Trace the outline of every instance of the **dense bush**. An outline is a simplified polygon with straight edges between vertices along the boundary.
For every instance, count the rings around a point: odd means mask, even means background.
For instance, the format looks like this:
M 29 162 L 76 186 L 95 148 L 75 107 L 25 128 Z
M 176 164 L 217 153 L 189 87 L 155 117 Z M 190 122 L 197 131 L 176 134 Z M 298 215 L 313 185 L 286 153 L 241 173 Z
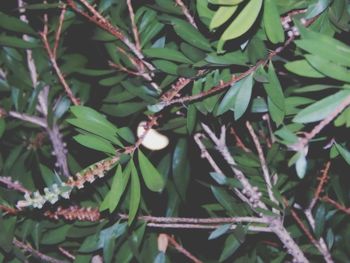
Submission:
M 0 2 L 0 228 L 0 261 L 5 262 L 188 262 L 350 262 L 350 203 L 349 186 L 350 66 L 350 3 L 346 0 L 281 1 L 273 0 L 156 0 L 142 1 L 120 0 L 74 0 L 60 1 L 19 0 Z

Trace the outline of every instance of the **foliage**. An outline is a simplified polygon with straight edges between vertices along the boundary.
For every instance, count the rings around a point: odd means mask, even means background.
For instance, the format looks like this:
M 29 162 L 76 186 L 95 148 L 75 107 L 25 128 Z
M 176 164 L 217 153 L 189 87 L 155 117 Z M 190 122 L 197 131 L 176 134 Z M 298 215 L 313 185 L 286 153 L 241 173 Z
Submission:
M 350 162 L 349 141 L 347 135 L 350 124 L 350 45 L 348 36 L 350 28 L 350 3 L 345 0 L 282 1 L 272 0 L 157 0 L 141 1 L 119 0 L 75 0 L 59 1 L 17 0 L 0 2 L 0 226 L 3 232 L 0 236 L 0 261 L 88 262 L 101 256 L 104 262 L 182 262 L 186 260 L 197 262 L 288 262 L 291 258 L 296 262 L 349 262 L 350 204 L 348 172 Z

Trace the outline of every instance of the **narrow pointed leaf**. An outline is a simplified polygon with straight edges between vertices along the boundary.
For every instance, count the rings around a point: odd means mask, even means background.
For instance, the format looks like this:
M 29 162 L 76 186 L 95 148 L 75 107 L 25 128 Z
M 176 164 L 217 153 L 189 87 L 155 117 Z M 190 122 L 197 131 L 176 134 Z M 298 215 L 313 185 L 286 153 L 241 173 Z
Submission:
M 142 176 L 147 187 L 148 188 L 152 191 L 156 192 L 160 192 L 163 190 L 164 186 L 164 180 L 160 173 L 158 171 L 148 159 L 142 152 L 141 150 L 138 150 L 138 157 L 141 173 Z

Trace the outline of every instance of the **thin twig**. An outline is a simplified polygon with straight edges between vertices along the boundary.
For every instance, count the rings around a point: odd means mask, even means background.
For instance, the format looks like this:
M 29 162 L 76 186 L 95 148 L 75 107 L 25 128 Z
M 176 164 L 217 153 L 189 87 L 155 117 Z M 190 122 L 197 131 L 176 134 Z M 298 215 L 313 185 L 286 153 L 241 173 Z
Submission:
M 55 38 L 54 46 L 52 51 L 53 55 L 53 56 L 56 60 L 57 55 L 57 51 L 61 34 L 62 30 L 63 22 L 64 22 L 64 18 L 66 11 L 66 6 L 65 3 L 62 7 L 62 10 L 59 19 L 59 23 L 56 31 Z
M 20 183 L 17 181 L 13 181 L 11 177 L 1 176 L 0 177 L 0 183 L 4 184 L 9 189 L 13 189 L 20 192 L 25 193 L 29 193 L 31 192 Z
M 14 238 L 13 240 L 13 244 L 20 249 L 28 253 L 29 253 L 38 259 L 44 262 L 53 263 L 66 263 L 66 261 L 56 259 L 46 255 L 37 250 L 36 250 L 28 243 L 26 244 Z
M 329 160 L 326 164 L 321 176 L 319 179 L 319 183 L 315 191 L 313 198 L 310 203 L 309 207 L 307 209 L 311 211 L 314 207 L 317 201 L 320 197 L 321 192 L 322 192 L 325 185 L 328 179 L 328 176 L 331 163 Z
M 0 210 L 5 212 L 4 214 L 14 215 L 18 214 L 19 210 L 5 205 L 0 204 Z
M 194 137 L 195 140 L 197 144 L 201 151 L 201 156 L 202 158 L 206 158 L 209 163 L 215 171 L 215 172 L 223 175 L 223 173 L 212 157 L 209 153 L 204 144 L 202 143 L 201 138 L 202 138 L 206 137 L 202 134 L 196 134 Z M 249 204 L 249 199 L 247 199 L 247 197 L 241 193 L 241 191 L 236 188 L 233 189 L 236 195 L 244 202 L 248 204 Z
M 74 105 L 79 105 L 80 103 L 79 99 L 75 97 L 72 91 L 64 77 L 57 63 L 54 53 L 49 44 L 49 42 L 47 38 L 47 33 L 46 35 L 44 31 L 40 33 L 39 33 L 41 37 L 46 51 L 48 55 L 50 61 L 61 84 L 63 87 L 67 95 Z
M 220 137 L 217 137 L 213 131 L 206 125 L 202 124 L 203 129 L 204 129 L 216 146 L 216 147 L 221 154 L 225 160 L 230 166 L 236 177 L 239 180 L 243 187 L 242 193 L 249 199 L 248 203 L 250 206 L 266 210 L 268 209 L 264 203 L 260 200 L 261 194 L 256 187 L 252 187 L 252 186 L 244 174 L 238 169 L 235 161 L 228 149 L 226 145 L 225 138 L 226 129 L 223 125 L 221 128 L 221 132 Z M 269 220 L 269 225 L 268 229 L 276 234 L 277 236 L 286 248 L 288 253 L 291 254 L 296 262 L 309 262 L 300 248 L 295 242 L 290 235 L 286 229 L 283 224 L 282 218 L 277 215 L 273 217 L 263 215 L 262 213 L 258 215 Z
M 260 143 L 255 133 L 253 128 L 249 122 L 247 120 L 246 125 L 246 126 L 252 138 L 254 143 L 257 150 L 263 173 L 264 181 L 265 179 L 266 186 L 270 200 L 277 204 L 278 204 L 278 202 L 275 197 L 272 190 L 272 185 L 269 171 L 267 165 L 265 157 Z M 275 209 L 274 213 L 275 212 L 279 212 Z
M 46 128 L 47 128 L 47 124 L 45 120 L 42 118 L 35 116 L 28 115 L 24 113 L 20 113 L 15 111 L 9 111 L 7 114 L 7 115 L 17 119 L 19 119 L 30 123 L 35 124 L 41 127 Z
M 184 4 L 182 0 L 175 0 L 176 4 L 179 5 L 183 13 L 188 21 L 194 28 L 198 29 L 198 28 L 194 20 L 185 4 Z
M 202 99 L 215 94 L 224 90 L 230 87 L 235 83 L 243 79 L 256 71 L 260 67 L 265 66 L 270 60 L 283 51 L 296 39 L 296 35 L 292 34 L 285 42 L 283 45 L 277 48 L 270 53 L 267 58 L 259 61 L 253 66 L 246 71 L 242 73 L 237 76 L 233 75 L 230 81 L 225 82 L 221 82 L 216 86 L 208 90 L 199 93 L 194 95 L 186 96 L 175 99 L 167 102 L 165 105 L 167 107 L 174 104 L 182 104 L 186 102 L 194 101 Z M 286 15 L 288 17 L 305 12 L 305 10 L 298 10 L 298 12 L 293 11 Z M 307 20 L 304 24 L 306 27 L 310 25 L 315 21 L 317 17 Z
M 235 176 L 242 185 L 243 189 L 242 193 L 246 196 L 249 201 L 249 205 L 254 208 L 259 207 L 263 209 L 267 209 L 266 205 L 260 201 L 261 194 L 258 190 L 258 188 L 252 186 L 246 177 L 242 172 L 242 171 L 237 168 L 237 165 L 226 145 L 226 130 L 224 126 L 222 126 L 221 131 L 220 138 L 218 138 L 210 128 L 206 125 L 202 123 L 202 127 L 209 136 L 216 146 L 217 149 L 221 154 L 226 161 L 230 166 Z
M 328 196 L 323 196 L 325 197 L 321 197 L 320 199 L 325 202 L 332 205 L 339 210 L 349 215 L 350 215 L 350 206 L 349 208 L 339 203 Z
M 132 25 L 132 29 L 135 41 L 135 45 L 139 52 L 140 50 L 141 52 L 141 46 L 140 42 L 139 33 L 136 24 L 135 20 L 135 16 L 132 5 L 131 0 L 126 0 L 130 16 L 131 23 Z
M 236 144 L 237 147 L 243 150 L 243 151 L 248 153 L 252 151 L 247 147 L 246 146 L 239 136 L 238 135 L 234 128 L 232 126 L 230 129 L 230 132 L 233 136 L 235 138 Z
M 306 133 L 305 132 L 303 138 L 299 138 L 298 142 L 295 144 L 290 146 L 291 149 L 296 151 L 300 151 L 304 149 L 311 140 L 317 135 L 330 123 L 344 110 L 350 105 L 350 96 L 349 96 L 344 99 L 344 101 L 337 106 L 334 111 L 316 125 L 310 132 Z
M 60 252 L 68 258 L 74 261 L 76 258 L 75 256 L 70 253 L 70 252 L 63 248 L 64 247 L 59 246 L 58 248 Z
M 320 237 L 317 243 L 318 245 L 317 247 L 323 256 L 324 258 L 327 263 L 334 263 L 331 254 L 323 237 Z M 315 231 L 316 225 L 315 220 L 310 209 L 308 209 L 304 211 L 306 217 L 311 227 L 312 227 L 313 231 Z
M 202 261 L 197 258 L 191 253 L 181 245 L 172 237 L 168 235 L 167 236 L 168 240 L 171 245 L 179 252 L 191 260 L 195 263 L 202 263 Z
M 143 55 L 136 47 L 122 32 L 117 26 L 113 25 L 105 18 L 91 5 L 85 0 L 79 0 L 89 11 L 92 15 L 88 15 L 90 14 L 84 12 L 77 7 L 73 0 L 67 0 L 68 5 L 75 11 L 85 17 L 89 20 L 108 32 L 124 43 L 136 56 L 140 61 L 143 64 L 152 72 L 156 69 L 150 64 L 145 61 Z

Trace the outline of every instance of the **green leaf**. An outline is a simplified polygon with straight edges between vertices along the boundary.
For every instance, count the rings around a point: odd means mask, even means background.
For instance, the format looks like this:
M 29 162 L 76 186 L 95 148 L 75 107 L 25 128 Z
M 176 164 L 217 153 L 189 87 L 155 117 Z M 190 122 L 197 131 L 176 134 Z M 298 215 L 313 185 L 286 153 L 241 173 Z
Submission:
M 209 3 L 216 5 L 237 5 L 242 2 L 246 0 L 208 0 Z
M 329 5 L 331 1 L 329 0 L 318 0 L 318 1 L 314 3 L 309 6 L 306 14 L 306 18 L 309 19 L 310 19 L 317 16 L 326 10 L 326 9 Z
M 196 7 L 198 14 L 198 15 L 200 19 L 205 25 L 209 25 L 211 19 L 215 12 L 208 7 L 208 2 L 206 1 L 195 1 L 196 3 Z
M 274 0 L 265 0 L 264 3 L 264 7 L 263 20 L 265 28 L 266 33 L 270 41 L 275 44 L 279 43 L 284 42 L 284 32 L 283 28 L 281 24 L 280 16 L 276 5 L 277 1 L 276 3 Z
M 268 74 L 269 82 L 264 84 L 264 87 L 268 95 L 268 96 L 272 101 L 281 111 L 285 111 L 285 100 L 284 96 L 283 91 L 276 73 L 273 65 L 271 61 L 270 60 Z
M 244 80 L 240 80 L 240 81 L 235 83 L 231 85 L 230 89 L 228 90 L 223 98 L 220 103 L 217 109 L 216 114 L 219 115 L 223 114 L 229 110 L 234 108 L 235 103 L 235 99 L 237 94 L 240 89 L 241 84 L 240 82 Z
M 233 197 L 229 194 L 228 195 L 227 191 L 223 189 L 225 188 L 212 186 L 210 187 L 213 194 L 217 200 L 221 205 L 224 208 L 229 212 L 237 213 L 238 211 L 236 204 L 235 206 L 235 201 Z
M 307 60 L 301 59 L 303 60 L 298 60 L 286 63 L 285 66 L 285 68 L 291 72 L 300 76 L 314 78 L 324 78 L 325 76 L 318 71 L 307 62 Z
M 142 102 L 124 102 L 126 103 L 111 104 L 113 105 L 108 104 L 104 104 L 101 108 L 101 111 L 112 116 L 119 117 L 125 117 L 131 115 L 144 109 L 145 109 L 147 104 Z
M 228 232 L 231 229 L 232 225 L 230 224 L 226 224 L 219 226 L 219 227 L 212 232 L 211 231 L 209 238 L 208 236 L 208 240 L 212 240 L 217 238 Z
M 141 199 L 141 188 L 138 174 L 135 166 L 133 160 L 131 160 L 131 187 L 130 196 L 129 213 L 128 224 L 131 225 L 137 214 Z
M 13 238 L 15 233 L 16 225 L 17 218 L 14 216 L 4 218 L 0 213 L 0 226 L 2 230 L 2 232 L 0 236 L 0 246 L 6 253 L 10 252 L 12 245 Z
M 270 114 L 273 121 L 275 122 L 276 126 L 282 125 L 285 114 L 285 111 L 282 110 L 274 104 L 274 103 L 269 96 L 268 99 L 268 108 L 269 114 Z
M 321 203 L 317 209 L 316 211 L 315 218 L 315 237 L 318 239 L 322 236 L 324 229 L 326 218 L 326 210 L 324 204 Z
M 163 178 L 159 172 L 142 152 L 139 148 L 138 153 L 138 157 L 141 174 L 148 189 L 155 192 L 160 192 L 163 190 L 165 183 Z
M 295 42 L 298 47 L 310 53 L 321 57 L 327 60 L 333 61 L 335 63 L 349 67 L 350 67 L 350 47 L 347 45 L 334 38 L 321 33 L 314 32 L 299 25 L 299 29 L 302 36 L 302 40 L 296 40 Z
M 155 60 L 151 62 L 160 70 L 166 73 L 173 75 L 178 75 L 177 72 L 178 65 L 172 62 L 165 60 Z
M 102 211 L 108 208 L 110 213 L 112 213 L 116 208 L 117 207 L 124 192 L 128 183 L 130 176 L 130 170 L 126 169 L 127 170 L 124 174 L 120 165 L 118 165 L 115 175 L 114 175 L 110 191 L 108 193 L 105 198 L 100 207 L 101 212 Z
M 199 48 L 206 51 L 212 51 L 209 41 L 195 28 L 190 24 L 182 20 L 178 19 L 172 19 L 172 24 L 177 35 L 182 38 L 182 39 L 195 47 Z
M 192 134 L 196 126 L 197 112 L 196 108 L 193 104 L 189 104 L 187 108 L 187 129 L 189 134 Z
M 109 141 L 110 141 L 119 146 L 123 146 L 123 145 L 117 138 L 116 132 L 105 127 L 96 123 L 80 119 L 67 119 L 66 121 L 71 124 L 77 127 L 104 138 Z
M 0 45 L 2 46 L 6 46 L 18 48 L 30 49 L 39 47 L 39 45 L 37 43 L 31 42 L 26 41 L 20 38 L 9 36 L 4 35 L 0 35 Z
M 306 58 L 309 63 L 316 69 L 323 74 L 331 78 L 343 81 L 348 82 L 350 83 L 350 71 L 348 70 L 344 67 L 331 62 L 319 56 L 313 55 L 305 55 Z
M 190 173 L 189 175 L 189 168 L 190 170 L 188 159 L 188 148 L 186 139 L 182 138 L 177 142 L 173 155 L 172 164 L 172 168 L 174 183 L 182 199 L 185 200 L 185 197 L 188 185 Z
M 80 135 L 82 134 L 72 137 L 79 143 L 89 148 L 106 153 L 113 155 L 117 152 L 116 151 L 112 144 L 108 141 L 103 139 L 100 137 L 93 135 Z
M 19 19 L 12 16 L 10 16 L 2 12 L 0 12 L 0 27 L 9 30 L 22 33 L 31 34 L 35 35 L 36 33 L 28 24 L 24 22 Z
M 297 174 L 300 179 L 303 179 L 305 175 L 307 167 L 307 162 L 305 154 L 303 152 L 299 152 L 298 154 L 299 156 L 297 160 L 296 161 L 295 166 Z
M 335 146 L 340 155 L 343 157 L 346 162 L 350 165 L 350 152 L 339 144 L 337 143 L 335 143 Z
M 1 138 L 5 131 L 6 127 L 6 123 L 4 119 L 0 117 L 0 138 Z
M 331 114 L 344 100 L 348 99 L 348 96 L 350 96 L 350 91 L 348 90 L 344 90 L 338 92 L 323 99 L 309 106 L 302 110 L 293 118 L 293 122 L 302 123 L 307 123 L 314 122 L 322 120 Z
M 151 48 L 149 49 L 144 49 L 143 52 L 146 56 L 151 57 L 159 58 L 173 61 L 182 63 L 186 63 L 190 64 L 193 62 L 190 60 L 180 52 L 174 49 L 166 48 Z
M 234 14 L 238 7 L 239 6 L 235 5 L 233 6 L 222 6 L 218 8 L 213 17 L 209 26 L 209 29 L 212 30 L 220 26 L 225 23 L 228 19 L 232 17 L 233 13 Z
M 99 113 L 95 110 L 91 108 L 84 106 L 73 106 L 70 108 L 72 113 L 79 119 L 85 120 L 90 122 L 99 124 L 101 126 L 109 131 L 117 132 L 117 128 L 111 123 L 107 120 L 105 116 Z
M 235 235 L 231 234 L 226 239 L 224 245 L 224 247 L 219 259 L 219 262 L 222 262 L 229 258 L 240 246 L 241 244 L 237 238 L 236 239 Z
M 41 243 L 47 245 L 55 245 L 61 243 L 66 240 L 66 238 L 67 234 L 71 227 L 69 224 L 67 224 L 57 228 L 56 229 L 50 230 L 45 233 L 41 239 Z
M 235 99 L 234 110 L 234 114 L 235 120 L 237 120 L 244 114 L 247 109 L 251 99 L 253 84 L 253 74 L 250 74 L 241 81 L 237 83 L 238 87 L 237 88 L 239 89 Z
M 252 26 L 257 18 L 262 6 L 262 0 L 250 0 L 224 32 L 221 37 L 218 44 L 218 50 L 219 52 L 222 48 L 225 42 L 228 40 L 234 39 L 239 37 L 248 31 Z

